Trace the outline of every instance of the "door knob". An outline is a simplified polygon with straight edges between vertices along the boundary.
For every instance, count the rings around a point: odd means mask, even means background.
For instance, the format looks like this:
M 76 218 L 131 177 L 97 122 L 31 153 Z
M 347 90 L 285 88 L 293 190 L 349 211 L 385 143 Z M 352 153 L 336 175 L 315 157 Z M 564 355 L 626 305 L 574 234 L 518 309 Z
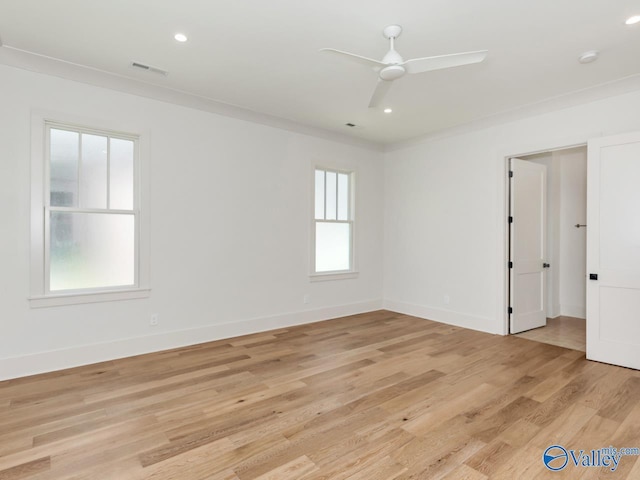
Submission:
M 543 268 L 550 268 L 550 264 L 548 263 L 543 263 Z
M 592 280 L 598 280 L 598 274 L 590 273 L 589 275 L 589 279 Z

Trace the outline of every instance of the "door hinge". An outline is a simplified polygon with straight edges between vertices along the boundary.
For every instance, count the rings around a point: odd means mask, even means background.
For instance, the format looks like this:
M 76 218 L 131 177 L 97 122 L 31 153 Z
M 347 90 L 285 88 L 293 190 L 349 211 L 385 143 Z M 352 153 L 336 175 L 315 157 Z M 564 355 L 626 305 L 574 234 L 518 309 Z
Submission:
M 513 262 L 511 261 L 508 262 L 508 267 L 511 268 L 513 268 Z
M 512 178 L 513 176 L 513 171 L 510 170 L 509 173 L 509 177 Z
M 511 314 L 513 313 L 513 309 L 510 305 L 508 308 L 508 313 Z
M 513 216 L 509 216 L 508 219 L 508 223 L 513 223 Z

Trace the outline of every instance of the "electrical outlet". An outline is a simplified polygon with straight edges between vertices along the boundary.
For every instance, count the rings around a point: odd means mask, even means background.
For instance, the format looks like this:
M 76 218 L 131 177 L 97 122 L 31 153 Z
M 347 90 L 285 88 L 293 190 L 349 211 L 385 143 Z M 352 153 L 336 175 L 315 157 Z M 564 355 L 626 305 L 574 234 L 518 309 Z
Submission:
M 444 304 L 447 304 L 447 306 L 450 302 L 450 297 L 447 293 L 443 298 Z
M 310 302 L 310 296 L 309 294 L 305 294 L 303 297 L 303 303 L 305 304 L 309 304 Z
M 152 314 L 151 315 L 150 320 L 149 324 L 151 325 L 149 326 L 157 326 L 158 324 L 158 314 L 156 313 Z

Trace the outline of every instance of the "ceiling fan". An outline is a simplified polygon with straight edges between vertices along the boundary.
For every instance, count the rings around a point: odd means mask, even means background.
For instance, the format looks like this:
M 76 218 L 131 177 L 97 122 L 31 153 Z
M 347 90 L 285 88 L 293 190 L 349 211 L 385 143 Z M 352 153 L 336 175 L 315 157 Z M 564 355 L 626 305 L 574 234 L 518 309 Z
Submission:
M 489 52 L 485 50 L 411 59 L 405 61 L 394 48 L 395 39 L 402 33 L 402 27 L 398 25 L 389 25 L 383 29 L 383 34 L 390 42 L 390 49 L 381 61 L 351 53 L 330 48 L 324 48 L 319 51 L 340 55 L 355 62 L 372 67 L 377 71 L 379 76 L 377 85 L 370 100 L 369 108 L 376 107 L 388 91 L 393 81 L 403 76 L 407 73 L 413 74 L 482 62 Z

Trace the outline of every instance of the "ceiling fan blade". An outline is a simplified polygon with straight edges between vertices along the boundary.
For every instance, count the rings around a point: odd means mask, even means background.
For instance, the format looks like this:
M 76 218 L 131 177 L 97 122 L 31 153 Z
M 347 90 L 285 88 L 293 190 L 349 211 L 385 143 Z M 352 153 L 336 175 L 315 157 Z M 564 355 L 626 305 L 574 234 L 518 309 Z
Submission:
M 378 81 L 369 103 L 369 108 L 374 108 L 378 106 L 381 101 L 387 93 L 390 87 L 391 87 L 392 81 L 388 81 L 380 79 Z
M 329 48 L 325 48 L 318 50 L 321 52 L 326 52 L 332 54 L 341 56 L 341 57 L 364 65 L 370 67 L 375 67 L 386 66 L 386 64 L 380 61 L 372 59 L 362 56 L 347 52 Z
M 478 51 L 428 57 L 413 59 L 406 61 L 403 65 L 406 69 L 408 73 L 412 74 L 460 66 L 482 62 L 487 57 L 488 50 Z

